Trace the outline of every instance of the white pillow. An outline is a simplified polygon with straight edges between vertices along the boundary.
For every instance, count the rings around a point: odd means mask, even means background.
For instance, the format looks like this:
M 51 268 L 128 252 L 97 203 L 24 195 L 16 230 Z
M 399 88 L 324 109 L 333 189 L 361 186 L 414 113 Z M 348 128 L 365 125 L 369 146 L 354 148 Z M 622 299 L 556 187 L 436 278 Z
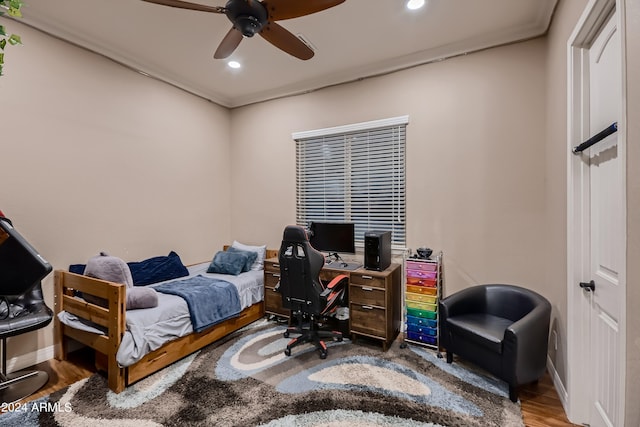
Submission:
M 251 270 L 263 270 L 265 257 L 266 257 L 266 245 L 260 246 L 254 246 L 246 245 L 234 240 L 233 244 L 231 246 L 237 249 L 248 251 L 256 252 L 258 255 L 255 262 L 251 265 Z

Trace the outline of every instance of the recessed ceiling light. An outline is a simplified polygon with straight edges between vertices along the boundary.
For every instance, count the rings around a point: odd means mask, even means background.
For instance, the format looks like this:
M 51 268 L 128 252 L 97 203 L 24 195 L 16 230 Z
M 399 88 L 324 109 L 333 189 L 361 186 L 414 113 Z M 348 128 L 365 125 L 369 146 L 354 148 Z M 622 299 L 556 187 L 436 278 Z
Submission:
M 235 61 L 229 61 L 228 64 L 228 66 L 232 68 L 237 69 L 241 67 L 241 64 L 239 62 Z
M 415 10 L 420 8 L 424 6 L 425 2 L 425 0 L 408 0 L 406 4 L 406 7 L 411 10 Z

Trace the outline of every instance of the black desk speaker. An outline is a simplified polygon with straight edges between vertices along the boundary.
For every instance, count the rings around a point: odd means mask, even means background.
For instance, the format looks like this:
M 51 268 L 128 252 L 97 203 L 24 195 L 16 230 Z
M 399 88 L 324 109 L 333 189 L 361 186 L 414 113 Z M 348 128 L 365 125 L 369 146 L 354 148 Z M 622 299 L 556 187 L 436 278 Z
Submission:
M 385 270 L 391 263 L 391 231 L 366 231 L 364 237 L 364 265 L 365 269 L 380 271 Z

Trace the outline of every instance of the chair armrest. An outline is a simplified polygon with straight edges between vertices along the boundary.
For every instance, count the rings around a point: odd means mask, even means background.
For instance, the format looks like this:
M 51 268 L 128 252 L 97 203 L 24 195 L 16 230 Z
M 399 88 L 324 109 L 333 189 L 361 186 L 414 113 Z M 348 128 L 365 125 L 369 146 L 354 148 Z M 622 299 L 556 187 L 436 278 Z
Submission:
M 326 286 L 327 289 L 333 289 L 338 287 L 342 285 L 343 286 L 348 286 L 348 282 L 349 278 L 347 275 L 340 274 L 342 275 L 338 275 L 331 280 Z M 344 280 L 344 283 L 340 283 L 343 282 Z
M 349 277 L 345 275 L 338 275 L 327 284 L 325 290 L 320 295 L 320 299 L 325 308 L 322 314 L 332 311 L 343 298 L 349 283 Z
M 505 334 L 503 351 L 505 359 L 510 361 L 504 366 L 513 366 L 513 371 L 507 374 L 519 383 L 524 383 L 536 380 L 544 373 L 546 366 L 551 309 L 550 304 L 546 299 L 538 302 L 535 308 L 525 316 L 508 327 Z

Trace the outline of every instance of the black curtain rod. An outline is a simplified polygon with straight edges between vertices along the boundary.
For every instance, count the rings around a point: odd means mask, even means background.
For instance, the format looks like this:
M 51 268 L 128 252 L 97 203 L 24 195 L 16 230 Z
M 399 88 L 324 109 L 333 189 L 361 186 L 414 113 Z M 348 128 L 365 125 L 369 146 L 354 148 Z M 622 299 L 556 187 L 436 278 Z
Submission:
M 576 154 L 580 153 L 610 135 L 618 131 L 617 122 L 614 123 L 600 132 L 579 145 L 573 148 L 573 153 Z

